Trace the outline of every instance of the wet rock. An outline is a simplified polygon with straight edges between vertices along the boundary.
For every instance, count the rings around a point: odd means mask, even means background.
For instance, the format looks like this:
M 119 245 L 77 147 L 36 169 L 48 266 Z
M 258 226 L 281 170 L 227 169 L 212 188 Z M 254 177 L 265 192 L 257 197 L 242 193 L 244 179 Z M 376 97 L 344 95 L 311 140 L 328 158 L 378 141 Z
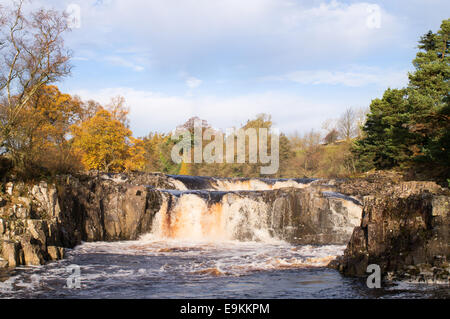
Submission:
M 275 190 L 244 192 L 223 192 L 193 191 L 210 205 L 221 204 L 232 205 L 237 198 L 246 198 L 257 203 L 256 209 L 264 210 L 260 222 L 268 225 L 272 235 L 296 244 L 344 244 L 349 242 L 345 255 L 334 262 L 334 267 L 348 275 L 364 275 L 368 264 L 379 263 L 384 273 L 389 272 L 396 275 L 402 271 L 409 276 L 423 276 L 425 280 L 431 274 L 440 278 L 448 274 L 449 247 L 449 197 L 437 184 L 426 182 L 400 182 L 389 176 L 354 180 L 321 180 L 312 182 L 303 188 L 284 188 Z M 151 230 L 153 218 L 163 205 L 172 206 L 181 192 L 164 192 L 158 189 L 176 189 L 174 178 L 158 173 L 131 173 L 127 174 L 97 174 L 74 176 L 60 176 L 54 185 L 43 182 L 31 187 L 19 186 L 9 182 L 5 190 L 9 195 L 20 194 L 18 201 L 11 201 L 17 206 L 9 205 L 9 196 L 5 195 L 5 203 L 0 205 L 0 211 L 5 220 L 0 219 L 0 236 L 8 240 L 2 253 L 10 265 L 27 264 L 38 264 L 63 257 L 63 247 L 71 248 L 83 241 L 118 240 L 135 239 Z M 198 178 L 184 178 L 190 188 L 199 185 Z M 242 226 L 241 239 L 247 239 L 253 235 Z M 406 272 L 407 266 L 430 265 L 429 269 L 414 268 Z M 212 178 L 203 178 L 208 183 L 205 187 L 211 184 Z M 248 208 L 242 207 L 243 214 L 248 214 Z
M 23 251 L 24 259 L 24 265 L 43 265 L 47 260 L 48 262 L 48 257 L 47 252 L 45 248 L 39 240 L 28 234 L 25 234 L 20 240 L 21 246 Z
M 364 207 L 360 227 L 355 228 L 352 237 L 338 266 L 332 265 L 340 269 L 345 275 L 354 276 L 365 276 L 365 267 L 369 264 L 378 264 L 385 276 L 388 272 L 395 272 L 397 277 L 419 278 L 424 281 L 429 281 L 436 276 L 431 270 L 433 266 L 437 267 L 436 273 L 441 273 L 443 263 L 450 258 L 449 244 L 450 236 L 449 204 L 450 196 L 439 194 L 440 188 L 433 183 L 425 182 L 408 182 L 395 185 L 379 193 L 364 197 Z
M 25 197 L 18 197 L 17 200 L 22 203 L 25 207 L 29 207 L 31 206 L 31 202 L 32 202 L 31 198 Z
M 160 173 L 129 172 L 131 173 L 104 173 L 99 176 L 101 180 L 113 182 L 117 184 L 125 184 L 137 186 L 147 186 L 155 188 L 164 189 L 176 189 L 172 179 L 167 175 Z M 96 176 L 94 172 L 89 175 L 91 178 Z
M 39 184 L 32 187 L 31 193 L 35 200 L 49 218 L 60 216 L 59 215 L 61 211 L 56 188 L 54 186 L 50 186 L 45 182 L 40 182 Z
M 65 250 L 63 247 L 52 246 L 48 246 L 47 249 L 48 254 L 51 260 L 59 260 L 64 258 Z
M 122 189 L 117 192 L 110 193 L 102 203 L 104 217 L 105 239 L 110 240 L 131 239 L 135 239 L 141 234 L 150 231 L 153 216 L 156 212 L 154 208 L 152 209 L 148 202 L 149 196 L 149 189 L 143 186 L 130 186 Z M 150 190 L 153 194 L 153 200 L 155 200 L 155 191 Z
M 8 182 L 9 183 L 6 183 L 5 187 L 5 191 L 8 195 L 12 196 L 10 195 L 13 195 L 14 188 L 14 184 L 12 182 Z
M 27 219 L 31 217 L 31 211 L 30 207 L 25 207 L 21 204 L 18 204 L 13 206 L 13 209 L 15 217 L 19 219 Z
M 432 200 L 432 216 L 436 218 L 437 217 L 444 218 L 444 219 L 449 217 L 450 211 L 450 198 L 449 196 L 445 196 L 441 195 L 443 196 L 434 196 Z
M 24 258 L 20 243 L 19 243 L 12 241 L 8 241 L 4 240 L 2 244 L 2 255 L 4 259 L 8 262 L 8 266 L 11 267 L 15 267 L 19 265 L 23 265 L 24 263 Z
M 362 211 L 362 207 L 351 198 L 344 198 L 322 193 L 321 188 L 310 187 L 302 189 L 293 188 L 262 192 L 261 196 L 263 201 L 272 207 L 268 214 L 270 226 L 273 230 L 275 236 L 290 242 L 298 244 L 346 244 L 349 240 L 355 226 L 359 225 Z
M 38 240 L 44 246 L 48 245 L 47 244 L 47 239 L 49 235 L 48 230 L 48 225 L 46 221 L 40 220 L 26 220 L 26 232 L 31 235 L 34 239 Z

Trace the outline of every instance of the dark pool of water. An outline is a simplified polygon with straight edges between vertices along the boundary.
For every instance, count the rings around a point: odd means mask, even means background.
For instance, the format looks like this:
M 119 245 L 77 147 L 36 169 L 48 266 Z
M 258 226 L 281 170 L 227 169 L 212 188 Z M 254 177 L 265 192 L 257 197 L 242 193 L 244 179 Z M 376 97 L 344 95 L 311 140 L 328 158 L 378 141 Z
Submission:
M 151 242 L 136 241 L 134 242 L 84 244 L 69 252 L 65 260 L 37 267 L 21 267 L 4 274 L 0 280 L 0 298 L 225 298 L 423 298 L 448 297 L 448 287 L 411 285 L 404 284 L 378 289 L 368 289 L 363 279 L 345 278 L 336 271 L 323 266 L 329 255 L 342 252 L 343 246 L 293 246 L 282 243 L 269 244 L 253 243 L 229 243 L 223 244 L 171 242 L 167 243 L 157 241 Z M 81 273 L 76 275 L 77 267 Z

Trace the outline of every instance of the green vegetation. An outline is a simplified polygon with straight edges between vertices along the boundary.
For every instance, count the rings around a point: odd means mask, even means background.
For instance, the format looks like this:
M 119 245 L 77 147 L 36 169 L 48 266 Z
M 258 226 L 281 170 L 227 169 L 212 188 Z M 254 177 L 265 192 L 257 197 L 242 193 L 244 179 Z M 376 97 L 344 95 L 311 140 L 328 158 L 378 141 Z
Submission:
M 364 136 L 355 142 L 354 152 L 358 160 L 359 169 L 364 170 L 373 168 L 380 169 L 400 168 L 418 177 L 435 178 L 445 181 L 450 175 L 450 79 L 450 58 L 449 54 L 450 38 L 450 18 L 442 22 L 440 30 L 435 33 L 430 31 L 419 40 L 419 50 L 413 62 L 416 71 L 409 74 L 409 83 L 407 87 L 402 89 L 387 89 L 382 98 L 373 100 L 363 130 Z

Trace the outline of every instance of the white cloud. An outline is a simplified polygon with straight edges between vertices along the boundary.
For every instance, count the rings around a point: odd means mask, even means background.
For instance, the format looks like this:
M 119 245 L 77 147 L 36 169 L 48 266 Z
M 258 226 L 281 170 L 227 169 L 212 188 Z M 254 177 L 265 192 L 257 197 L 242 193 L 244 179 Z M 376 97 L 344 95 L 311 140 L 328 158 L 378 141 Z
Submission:
M 199 79 L 194 77 L 188 77 L 186 80 L 186 84 L 190 89 L 194 89 L 198 87 L 202 84 L 202 80 Z
M 372 4 L 364 2 L 346 3 L 336 1 L 316 3 L 312 2 L 281 0 L 233 0 L 215 1 L 205 0 L 163 1 L 134 0 L 131 5 L 129 0 L 116 0 L 93 3 L 89 0 L 80 0 L 83 24 L 81 29 L 74 30 L 69 38 L 69 43 L 75 50 L 87 47 L 105 47 L 109 46 L 124 48 L 129 46 L 152 52 L 151 58 L 160 66 L 180 68 L 198 61 L 215 65 L 244 64 L 259 68 L 272 64 L 283 65 L 317 62 L 322 62 L 326 59 L 339 59 L 350 60 L 379 47 L 389 45 L 402 39 L 403 31 L 401 25 L 393 15 L 380 8 L 381 24 L 379 29 L 368 26 L 367 21 L 371 13 L 367 10 Z
M 408 69 L 401 70 L 383 69 L 376 67 L 352 66 L 344 70 L 335 71 L 331 70 L 302 70 L 293 72 L 280 76 L 265 77 L 264 80 L 274 80 L 281 81 L 283 80 L 296 82 L 301 84 L 324 85 L 340 85 L 352 87 L 361 87 L 369 85 L 375 85 L 381 87 L 402 87 L 407 84 L 408 76 Z
M 129 68 L 137 72 L 141 72 L 145 70 L 146 69 L 142 66 L 135 63 L 129 59 L 119 56 L 108 56 L 103 59 L 115 65 L 121 66 L 124 67 Z
M 111 88 L 93 92 L 85 90 L 74 92 L 84 99 L 94 99 L 102 103 L 108 103 L 111 96 L 120 95 L 124 96 L 131 109 L 130 116 L 132 128 L 136 136 L 146 135 L 151 131 L 169 132 L 177 126 L 193 116 L 197 116 L 208 121 L 214 127 L 225 129 L 242 125 L 249 119 L 253 118 L 260 113 L 267 113 L 272 115 L 277 128 L 284 132 L 304 132 L 313 128 L 318 129 L 325 119 L 338 116 L 349 104 L 349 100 L 344 101 L 324 100 L 320 102 L 291 94 L 276 92 L 269 92 L 228 97 L 208 96 L 197 97 L 189 96 L 171 96 L 153 92 L 141 91 L 129 88 Z

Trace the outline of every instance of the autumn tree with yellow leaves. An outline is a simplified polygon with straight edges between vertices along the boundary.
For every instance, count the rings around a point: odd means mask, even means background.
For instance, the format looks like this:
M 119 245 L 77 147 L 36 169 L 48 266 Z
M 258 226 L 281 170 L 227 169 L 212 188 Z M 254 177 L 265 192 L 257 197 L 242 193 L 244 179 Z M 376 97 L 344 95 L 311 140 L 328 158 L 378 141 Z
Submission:
M 53 171 L 66 172 L 77 166 L 73 158 L 74 156 L 70 143 L 67 137 L 70 132 L 70 127 L 74 124 L 80 121 L 83 113 L 83 104 L 80 99 L 63 93 L 55 86 L 43 86 L 31 100 L 31 101 L 23 111 L 21 123 L 22 123 L 23 144 L 20 150 L 26 163 L 33 161 Z
M 73 145 L 81 156 L 82 162 L 86 169 L 91 170 L 96 170 L 110 172 L 122 171 L 128 156 L 128 142 L 132 132 L 127 128 L 118 120 L 113 118 L 112 114 L 106 110 L 101 109 L 90 119 L 72 127 L 73 141 Z
M 65 173 L 79 168 L 71 148 L 70 141 L 66 138 L 70 132 L 70 126 L 80 121 L 83 113 L 83 104 L 80 100 L 69 95 L 61 93 L 56 86 L 42 86 L 31 98 L 16 117 L 15 122 L 17 126 L 14 130 L 9 133 L 9 140 L 8 155 L 13 159 L 16 172 L 22 175 L 32 175 L 41 171 Z
M 181 164 L 181 166 L 178 174 L 181 175 L 190 175 L 190 172 L 189 163 L 187 163 L 183 161 Z
M 126 171 L 141 171 L 145 170 L 147 162 L 145 143 L 143 140 L 132 137 L 130 137 L 130 146 L 129 146 L 127 159 L 125 160 L 124 167 Z

